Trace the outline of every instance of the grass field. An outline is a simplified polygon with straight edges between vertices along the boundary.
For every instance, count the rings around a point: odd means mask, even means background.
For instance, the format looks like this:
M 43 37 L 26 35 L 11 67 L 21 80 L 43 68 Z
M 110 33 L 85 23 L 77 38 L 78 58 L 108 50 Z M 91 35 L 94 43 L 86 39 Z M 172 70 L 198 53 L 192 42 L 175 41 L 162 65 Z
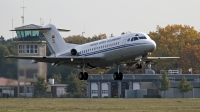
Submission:
M 148 111 L 153 112 L 200 112 L 200 99 L 186 99 L 188 98 L 182 99 L 151 99 L 147 98 L 143 99 L 128 99 L 114 98 L 111 99 L 107 98 L 101 99 L 93 98 L 95 99 L 91 99 L 87 98 L 85 99 L 57 98 L 52 98 L 47 99 L 43 98 L 34 98 L 36 99 L 28 98 L 25 99 L 21 98 L 10 98 L 8 99 L 0 99 L 0 112 L 13 112 L 31 112 L 33 111 L 38 112 L 42 111 L 51 112 L 133 112 L 135 111 L 144 112 Z

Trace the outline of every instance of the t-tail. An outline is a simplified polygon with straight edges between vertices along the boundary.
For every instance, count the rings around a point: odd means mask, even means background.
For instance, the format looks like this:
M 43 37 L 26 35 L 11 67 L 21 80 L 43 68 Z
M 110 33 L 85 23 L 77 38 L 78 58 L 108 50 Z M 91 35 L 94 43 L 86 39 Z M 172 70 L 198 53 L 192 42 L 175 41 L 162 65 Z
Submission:
M 45 29 L 49 29 L 47 30 L 40 30 L 40 32 L 42 32 L 45 38 L 47 45 L 49 48 L 52 54 L 52 55 L 56 56 L 57 53 L 60 53 L 65 51 L 71 47 L 67 45 L 64 40 L 61 36 L 59 32 L 58 31 L 58 30 L 54 25 L 50 24 L 47 25 L 42 28 Z

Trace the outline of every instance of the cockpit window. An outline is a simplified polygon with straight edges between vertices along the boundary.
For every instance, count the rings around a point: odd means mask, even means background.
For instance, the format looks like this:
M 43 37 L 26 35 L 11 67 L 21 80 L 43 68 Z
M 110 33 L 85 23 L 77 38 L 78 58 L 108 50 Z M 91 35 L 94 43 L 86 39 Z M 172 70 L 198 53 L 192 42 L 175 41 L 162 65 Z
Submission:
M 148 39 L 144 36 L 140 36 L 139 39 Z
M 132 36 L 131 41 L 139 40 L 138 37 L 133 37 Z
M 134 41 L 139 39 L 138 38 L 138 37 L 134 37 Z
M 134 39 L 134 37 L 132 37 L 131 40 L 132 42 Z

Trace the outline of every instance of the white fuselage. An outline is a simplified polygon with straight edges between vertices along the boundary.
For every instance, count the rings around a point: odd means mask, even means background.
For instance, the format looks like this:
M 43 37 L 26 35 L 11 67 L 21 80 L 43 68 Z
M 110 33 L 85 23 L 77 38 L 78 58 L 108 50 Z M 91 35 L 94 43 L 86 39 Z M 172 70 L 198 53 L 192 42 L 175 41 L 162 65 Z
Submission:
M 101 57 L 101 59 L 91 63 L 88 64 L 91 65 L 91 66 L 104 68 L 105 67 L 110 66 L 119 62 L 131 60 L 138 60 L 135 58 L 139 57 L 143 57 L 147 56 L 148 52 L 153 52 L 156 48 L 156 43 L 147 35 L 143 33 L 128 33 L 130 34 L 126 34 L 119 36 L 110 38 L 96 41 L 88 43 L 74 47 L 74 49 L 76 49 L 78 53 L 78 55 L 88 57 Z M 56 54 L 58 56 L 67 56 L 71 55 L 70 50 L 72 49 L 70 49 L 63 52 Z

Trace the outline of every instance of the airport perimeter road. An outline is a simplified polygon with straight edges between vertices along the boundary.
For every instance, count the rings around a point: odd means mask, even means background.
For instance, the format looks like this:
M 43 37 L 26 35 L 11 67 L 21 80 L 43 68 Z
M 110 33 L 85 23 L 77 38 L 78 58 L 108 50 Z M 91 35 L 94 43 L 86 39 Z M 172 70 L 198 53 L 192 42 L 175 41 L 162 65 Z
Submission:
M 22 112 L 20 111 L 29 112 L 33 112 L 31 111 L 38 112 L 44 111 L 49 112 L 132 112 L 137 111 L 144 112 L 148 111 L 149 112 L 199 112 L 200 110 L 200 99 L 187 99 L 189 98 L 181 99 L 152 99 L 146 98 L 140 99 L 134 98 L 136 99 L 130 99 L 112 98 L 108 98 L 100 99 L 96 98 L 92 99 L 86 98 L 78 98 L 74 99 L 70 98 L 52 98 L 46 99 L 48 98 L 29 98 L 23 99 L 25 98 L 10 98 L 6 99 L 0 99 L 0 112 L 8 112 L 6 111 L 15 112 Z

